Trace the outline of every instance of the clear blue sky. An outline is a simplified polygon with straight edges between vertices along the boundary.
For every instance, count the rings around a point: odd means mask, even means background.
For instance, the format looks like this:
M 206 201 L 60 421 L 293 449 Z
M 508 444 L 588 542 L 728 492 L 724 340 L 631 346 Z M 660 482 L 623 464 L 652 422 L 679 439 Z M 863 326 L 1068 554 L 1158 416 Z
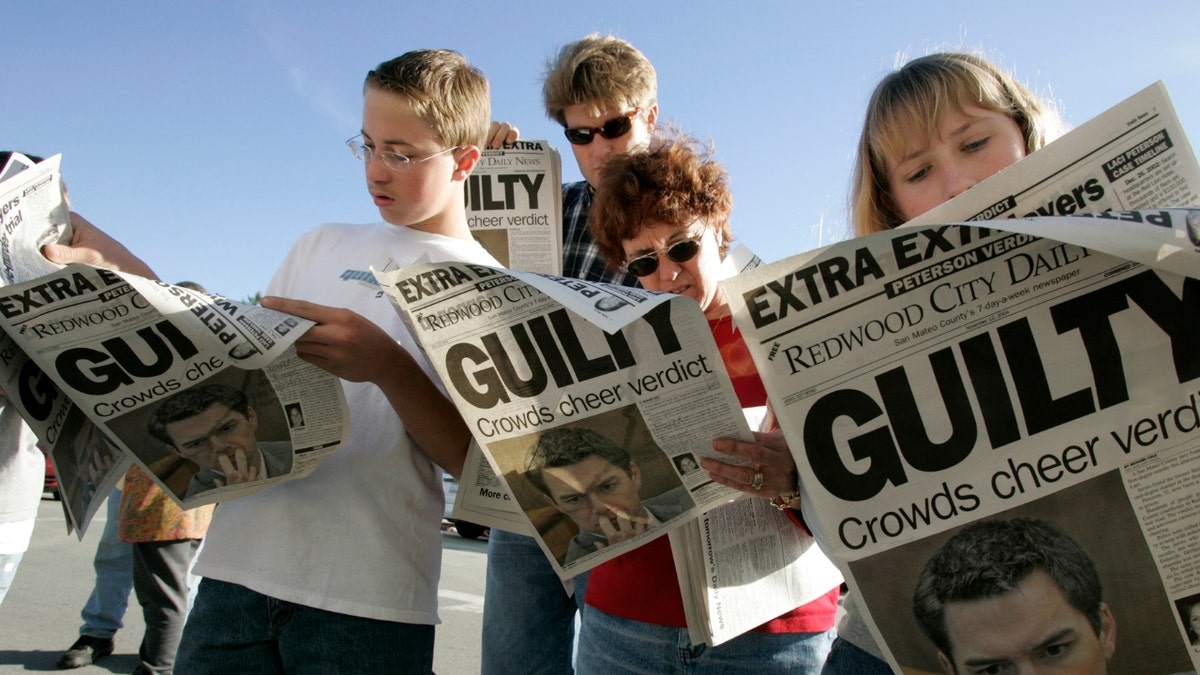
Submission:
M 519 3 L 397 0 L 365 2 L 254 0 L 242 2 L 12 2 L 3 13 L 6 44 L 0 103 L 0 147 L 48 155 L 61 152 L 74 207 L 144 257 L 166 281 L 195 280 L 222 294 L 241 299 L 262 289 L 297 235 L 324 221 L 369 222 L 379 218 L 366 193 L 362 170 L 342 143 L 360 127 L 361 82 L 371 66 L 413 48 L 445 47 L 461 51 L 491 79 L 494 117 L 518 124 L 525 138 L 548 138 L 563 151 L 565 178 L 577 181 L 578 173 L 559 128 L 546 119 L 540 107 L 540 74 L 556 47 L 593 31 L 627 38 L 650 58 L 658 70 L 662 118 L 713 143 L 732 176 L 735 198 L 734 233 L 769 262 L 846 236 L 846 195 L 865 102 L 875 83 L 897 60 L 947 48 L 976 48 L 1006 66 L 1036 91 L 1058 101 L 1068 124 L 1077 125 L 1158 79 L 1164 80 L 1193 143 L 1200 141 L 1200 1 L 997 2 L 644 2 L 580 3 L 525 0 Z

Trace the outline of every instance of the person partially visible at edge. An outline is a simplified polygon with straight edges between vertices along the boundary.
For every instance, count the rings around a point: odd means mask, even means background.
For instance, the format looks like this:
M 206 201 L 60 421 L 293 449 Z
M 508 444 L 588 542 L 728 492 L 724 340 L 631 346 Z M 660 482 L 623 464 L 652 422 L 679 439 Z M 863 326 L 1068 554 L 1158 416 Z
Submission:
M 81 612 L 82 623 L 79 629 L 79 636 L 57 661 L 58 669 L 70 669 L 88 666 L 112 653 L 115 647 L 114 635 L 122 628 L 130 591 L 134 583 L 134 544 L 120 540 L 118 530 L 123 481 L 108 494 L 107 518 L 93 558 L 95 580 L 89 596 Z M 169 594 L 179 585 L 172 582 L 177 576 L 167 573 L 165 584 L 158 586 L 159 592 Z M 206 292 L 203 287 L 191 281 L 181 281 L 174 285 L 200 292 Z M 159 557 L 162 562 L 161 571 L 173 572 L 172 563 L 180 557 Z M 163 550 L 174 552 L 175 547 L 167 547 Z M 184 619 L 180 617 L 180 628 Z M 167 647 L 173 652 L 175 647 Z M 185 591 L 192 590 L 185 586 Z
M 1053 105 L 1039 98 L 1010 74 L 984 58 L 972 53 L 946 52 L 916 58 L 880 80 L 869 101 L 857 152 L 850 206 L 854 233 L 860 236 L 891 229 L 943 203 L 1036 150 L 1061 134 L 1064 128 Z M 852 591 L 842 600 L 845 609 L 824 675 L 887 675 L 892 672 L 860 614 Z
M 729 223 L 733 200 L 726 171 L 697 141 L 677 133 L 663 132 L 644 151 L 614 156 L 603 168 L 588 225 L 607 264 L 636 275 L 646 289 L 679 294 L 694 299 L 705 314 L 743 409 L 767 405 L 765 388 L 739 332 L 732 323 L 729 305 L 719 282 L 730 274 L 723 261 L 733 236 Z M 802 572 L 827 589 L 804 604 L 717 647 L 691 642 L 669 540 L 661 537 L 592 569 L 587 587 L 577 663 L 578 673 L 683 672 L 763 673 L 768 672 L 818 673 L 832 644 L 841 577 L 823 556 L 813 556 Z M 718 438 L 713 448 L 748 461 L 744 466 L 703 457 L 700 464 L 715 481 L 766 500 L 794 516 L 785 526 L 799 528 L 796 465 L 779 432 L 758 435 L 756 444 Z
M 972 524 L 947 541 L 927 562 L 918 579 L 913 598 L 913 612 L 923 633 L 938 648 L 938 660 L 946 674 L 1005 672 L 1103 675 L 1116 649 L 1116 622 L 1103 594 L 1101 583 L 1091 557 L 1060 527 L 1042 519 L 1018 518 L 1010 520 L 984 521 Z
M 292 445 L 287 441 L 261 442 L 257 441 L 258 415 L 243 391 L 233 386 L 222 384 L 202 384 L 174 394 L 156 408 L 147 425 L 147 432 L 173 452 L 196 463 L 201 469 L 192 477 L 184 498 L 215 488 L 289 474 L 293 461 Z
M 499 265 L 469 234 L 463 187 L 480 156 L 490 121 L 488 82 L 461 54 L 447 50 L 415 50 L 383 63 L 366 74 L 361 133 L 348 141 L 349 150 L 362 162 L 368 192 L 383 221 L 364 225 L 325 224 L 300 237 L 269 285 L 261 305 L 316 322 L 295 344 L 298 356 L 341 377 L 351 417 L 346 443 L 306 478 L 270 485 L 248 496 L 224 502 L 217 509 L 194 571 L 204 577 L 181 641 L 176 667 L 189 675 L 294 672 L 431 673 L 441 551 L 442 469 L 460 476 L 471 432 L 445 393 L 431 379 L 432 370 L 399 316 L 368 271 L 410 265 L 422 259 Z M 45 255 L 55 262 L 86 261 L 153 277 L 153 269 L 80 216 L 72 219 L 77 225 L 71 247 L 46 246 Z
M 573 521 L 579 529 L 560 562 L 567 565 L 584 556 L 638 535 L 657 524 L 667 521 L 692 507 L 693 503 L 687 490 L 681 484 L 661 494 L 644 499 L 641 494 L 643 479 L 641 468 L 624 447 L 590 429 L 560 427 L 541 434 L 531 449 L 527 459 L 525 477 L 538 488 L 553 506 Z
M 628 42 L 617 37 L 592 34 L 563 46 L 548 63 L 543 80 L 543 102 L 546 115 L 562 126 L 584 181 L 563 184 L 563 276 L 636 287 L 636 278 L 606 265 L 597 250 L 587 223 L 600 168 L 613 155 L 643 147 L 652 135 L 658 115 L 656 71 L 645 55 Z M 482 675 L 571 674 L 576 610 L 582 611 L 587 572 L 572 579 L 573 597 L 563 591 L 563 584 L 534 538 L 493 528 L 489 537 L 482 643 Z M 516 141 L 517 131 L 506 124 L 493 126 L 492 139 Z
M 37 518 L 38 509 L 44 487 L 46 459 L 38 444 L 38 438 L 25 422 L 5 391 L 0 390 L 0 604 L 4 600 L 30 542 Z M 2 151 L 0 155 L 0 169 L 9 161 L 14 151 Z M 25 154 L 34 163 L 42 161 L 42 157 Z

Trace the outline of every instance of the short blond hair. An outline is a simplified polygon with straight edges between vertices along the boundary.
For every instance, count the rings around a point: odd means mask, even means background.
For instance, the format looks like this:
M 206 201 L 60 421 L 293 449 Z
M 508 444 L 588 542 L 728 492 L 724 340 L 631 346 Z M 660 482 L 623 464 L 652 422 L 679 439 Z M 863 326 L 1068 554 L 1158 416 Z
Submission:
M 630 43 L 614 36 L 602 36 L 595 33 L 563 46 L 553 60 L 548 62 L 543 85 L 543 98 L 547 116 L 566 126 L 564 111 L 569 106 L 584 103 L 596 104 L 607 103 L 626 109 L 648 109 L 657 103 L 657 81 L 655 69 L 648 59 Z
M 364 92 L 369 88 L 402 96 L 409 100 L 415 113 L 430 125 L 446 146 L 484 146 L 491 118 L 488 80 L 480 70 L 470 65 L 463 55 L 451 50 L 414 50 L 380 64 L 368 73 L 364 85 Z
M 921 135 L 925 138 L 936 136 L 938 123 L 946 110 L 965 110 L 968 105 L 1006 114 L 1017 124 L 1026 141 L 1026 154 L 1032 153 L 1062 133 L 1062 123 L 1055 108 L 1038 97 L 1006 71 L 979 55 L 971 53 L 945 52 L 916 58 L 883 78 L 874 90 L 868 105 L 857 153 L 850 207 L 856 235 L 863 235 L 893 228 L 906 221 L 891 198 L 888 181 L 888 169 L 905 152 L 913 136 Z

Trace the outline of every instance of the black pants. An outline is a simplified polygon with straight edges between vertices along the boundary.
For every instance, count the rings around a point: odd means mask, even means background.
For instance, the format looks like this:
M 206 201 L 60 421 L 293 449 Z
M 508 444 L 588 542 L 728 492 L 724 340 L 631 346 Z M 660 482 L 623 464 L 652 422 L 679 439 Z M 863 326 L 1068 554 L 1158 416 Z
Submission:
M 188 587 L 188 569 L 200 542 L 196 538 L 162 542 L 139 542 L 134 544 L 134 588 L 143 612 L 145 631 L 139 651 L 141 663 L 135 672 L 171 675 L 180 638 L 187 615 Z

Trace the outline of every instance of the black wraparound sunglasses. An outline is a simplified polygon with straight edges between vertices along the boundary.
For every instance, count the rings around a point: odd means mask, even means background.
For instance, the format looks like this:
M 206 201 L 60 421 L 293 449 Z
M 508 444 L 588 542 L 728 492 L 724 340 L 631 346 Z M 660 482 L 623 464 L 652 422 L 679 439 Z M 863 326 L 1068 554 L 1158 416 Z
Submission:
M 700 249 L 700 237 L 678 241 L 669 246 L 646 254 L 625 262 L 621 267 L 625 271 L 637 277 L 644 277 L 655 273 L 659 266 L 659 254 L 666 252 L 667 258 L 676 263 L 681 264 L 690 260 L 696 256 Z
M 607 139 L 613 140 L 622 137 L 632 129 L 632 122 L 642 110 L 638 108 L 630 112 L 606 121 L 602 125 L 592 128 L 565 128 L 564 133 L 569 142 L 576 145 L 586 145 L 591 143 L 597 133 Z

